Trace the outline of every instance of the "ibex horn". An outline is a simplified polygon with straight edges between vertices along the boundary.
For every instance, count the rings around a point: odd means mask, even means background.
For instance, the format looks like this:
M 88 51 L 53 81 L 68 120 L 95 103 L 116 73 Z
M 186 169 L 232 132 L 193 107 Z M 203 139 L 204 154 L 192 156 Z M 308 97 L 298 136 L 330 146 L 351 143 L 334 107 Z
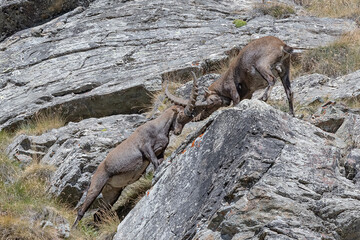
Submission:
M 198 91 L 197 78 L 194 72 L 193 71 L 191 72 L 193 79 L 193 85 L 191 93 L 190 98 L 188 101 L 188 103 L 185 108 L 184 111 L 184 112 L 187 116 L 191 116 L 194 110 L 197 96 L 198 96 Z
M 175 96 L 169 92 L 168 87 L 167 80 L 165 80 L 165 93 L 168 99 L 173 103 L 177 105 L 182 105 L 180 106 L 186 107 L 188 103 L 188 101 L 179 97 Z

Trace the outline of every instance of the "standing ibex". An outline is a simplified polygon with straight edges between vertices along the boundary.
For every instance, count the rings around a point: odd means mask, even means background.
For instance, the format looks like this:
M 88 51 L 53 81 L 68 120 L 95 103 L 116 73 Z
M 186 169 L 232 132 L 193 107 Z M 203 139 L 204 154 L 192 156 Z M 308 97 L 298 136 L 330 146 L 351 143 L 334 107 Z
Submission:
M 172 129 L 175 135 L 179 135 L 182 131 L 184 125 L 192 120 L 194 107 L 198 93 L 196 78 L 193 72 L 193 88 L 190 98 L 187 102 L 185 107 L 176 105 L 171 107 L 154 120 L 152 120 L 137 128 L 131 135 L 108 154 L 104 161 L 101 162 L 94 174 L 84 202 L 78 212 L 77 217 L 73 225 L 74 228 L 99 194 L 102 193 L 105 204 L 105 209 L 110 208 L 116 201 L 122 192 L 123 188 L 139 179 L 146 169 L 150 162 L 154 165 L 155 170 L 163 160 L 164 156 L 164 152 L 169 142 L 169 134 Z
M 266 102 L 276 81 L 276 77 L 280 77 L 285 90 L 289 105 L 290 114 L 294 116 L 293 103 L 293 96 L 290 87 L 289 73 L 290 69 L 290 55 L 293 49 L 276 37 L 268 36 L 252 41 L 242 49 L 230 65 L 229 68 L 219 79 L 209 86 L 205 94 L 206 103 L 197 104 L 197 111 L 200 112 L 193 120 L 201 120 L 205 118 L 222 106 L 230 105 L 232 100 L 234 106 L 244 99 L 250 99 L 255 91 L 259 89 L 266 88 L 264 94 L 260 99 Z M 167 92 L 168 97 L 176 104 L 184 105 L 184 101 L 179 102 L 177 98 Z

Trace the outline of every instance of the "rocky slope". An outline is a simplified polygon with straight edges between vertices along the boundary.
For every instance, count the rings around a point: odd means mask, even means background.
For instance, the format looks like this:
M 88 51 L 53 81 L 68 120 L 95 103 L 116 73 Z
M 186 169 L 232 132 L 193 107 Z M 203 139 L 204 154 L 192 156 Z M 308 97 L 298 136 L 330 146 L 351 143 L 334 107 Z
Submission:
M 0 118 L 0 129 L 12 128 L 37 113 L 45 110 L 60 111 L 68 121 L 78 121 L 85 118 L 98 117 L 122 113 L 136 113 L 150 104 L 149 92 L 160 89 L 162 76 L 169 76 L 176 79 L 180 78 L 191 69 L 204 72 L 211 68 L 212 63 L 227 56 L 223 53 L 235 47 L 243 46 L 252 39 L 268 35 L 275 35 L 291 45 L 306 48 L 321 45 L 330 42 L 343 33 L 354 29 L 356 25 L 354 21 L 337 19 L 322 19 L 305 16 L 294 16 L 278 20 L 268 16 L 259 16 L 251 10 L 257 1 L 198 1 L 194 2 L 182 1 L 118 1 L 106 0 L 93 2 L 86 8 L 81 6 L 44 24 L 17 32 L 0 43 L 0 107 L 2 111 Z M 237 29 L 231 21 L 236 18 L 248 19 L 247 25 Z M 7 6 L 7 1 L 1 1 L 2 6 Z
M 119 226 L 115 239 L 237 239 L 359 239 L 360 191 L 357 180 L 344 177 L 344 161 L 355 160 L 359 165 L 359 148 L 351 150 L 351 156 L 347 155 L 347 145 L 337 136 L 323 131 L 307 122 L 299 120 L 272 108 L 265 103 L 255 100 L 244 100 L 237 107 L 225 110 L 212 120 L 202 134 L 198 131 L 179 154 L 174 154 L 163 171 L 157 173 L 158 180 L 149 192 L 129 214 Z
M 155 1 L 138 0 L 130 1 L 97 0 L 93 1 L 46 1 L 33 5 L 27 1 L 0 0 L 0 19 L 7 18 L 6 24 L 0 26 L 0 110 L 0 129 L 11 130 L 26 120 L 43 112 L 60 112 L 69 123 L 64 127 L 52 130 L 40 136 L 19 135 L 8 148 L 8 155 L 25 165 L 34 160 L 57 167 L 49 187 L 51 193 L 73 205 L 78 202 L 99 162 L 103 160 L 109 150 L 122 141 L 140 124 L 146 121 L 145 116 L 138 114 L 151 104 L 151 94 L 160 89 L 163 79 L 184 80 L 191 69 L 202 75 L 211 72 L 216 64 L 253 39 L 269 35 L 277 36 L 293 47 L 311 48 L 331 42 L 344 33 L 357 28 L 356 23 L 350 20 L 318 18 L 294 14 L 285 19 L 276 19 L 270 16 L 264 16 L 253 10 L 257 0 Z M 312 124 L 293 118 L 258 101 L 247 101 L 232 109 L 225 110 L 204 123 L 190 125 L 192 129 L 197 129 L 156 174 L 153 188 L 119 226 L 115 239 L 323 239 L 359 239 L 359 222 L 360 136 L 360 110 L 333 102 L 339 100 L 359 101 L 359 71 L 336 79 L 317 74 L 297 78 L 292 83 L 295 94 L 295 106 L 308 106 L 333 100 L 308 119 Z M 274 87 L 271 97 L 274 101 L 285 99 L 282 85 Z M 219 75 L 209 74 L 198 80 L 204 86 L 210 85 Z M 237 29 L 232 22 L 237 18 L 247 19 L 247 25 Z M 189 94 L 189 87 L 185 86 L 178 91 L 181 95 Z M 39 16 L 32 16 L 33 7 L 42 12 Z

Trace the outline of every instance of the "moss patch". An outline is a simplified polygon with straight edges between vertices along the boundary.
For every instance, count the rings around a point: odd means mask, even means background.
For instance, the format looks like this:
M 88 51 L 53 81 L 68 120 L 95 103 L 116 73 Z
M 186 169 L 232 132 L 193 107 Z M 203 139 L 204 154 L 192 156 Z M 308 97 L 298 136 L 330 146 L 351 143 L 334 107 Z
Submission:
M 247 23 L 247 22 L 243 20 L 239 19 L 235 19 L 233 22 L 233 24 L 234 24 L 236 28 L 242 27 L 248 24 Z

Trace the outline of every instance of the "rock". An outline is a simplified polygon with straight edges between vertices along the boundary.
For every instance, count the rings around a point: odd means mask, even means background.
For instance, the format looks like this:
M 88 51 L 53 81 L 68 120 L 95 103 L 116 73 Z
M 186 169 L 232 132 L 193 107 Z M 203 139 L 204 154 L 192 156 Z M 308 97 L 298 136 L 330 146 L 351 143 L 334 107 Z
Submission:
M 0 1 L 0 22 L 2 23 L 0 26 L 0 42 L 15 32 L 24 29 L 34 26 L 47 20 L 55 17 L 66 12 L 74 9 L 79 6 L 87 6 L 91 0 L 66 0 L 44 1 L 8 0 Z M 41 32 L 38 32 L 39 36 L 41 36 Z
M 96 169 L 98 165 L 106 156 L 109 151 L 125 139 L 140 125 L 146 121 L 145 117 L 141 115 L 117 115 L 98 119 L 87 119 L 77 123 L 71 123 L 61 128 L 52 130 L 39 136 L 31 136 L 21 135 L 14 140 L 7 150 L 9 155 L 16 159 L 21 160 L 20 156 L 31 160 L 35 158 L 44 164 L 55 165 L 57 169 L 51 179 L 49 190 L 52 194 L 74 205 L 77 204 L 87 186 L 89 185 L 92 174 Z
M 349 148 L 360 148 L 360 115 L 349 113 L 340 128 L 336 131 L 336 135 L 340 138 L 345 141 Z
M 345 159 L 345 177 L 351 180 L 359 186 L 360 186 L 360 149 L 352 149 Z
M 190 139 L 187 145 L 179 149 L 155 175 L 154 186 L 141 200 L 120 224 L 114 239 L 157 239 L 284 239 L 360 239 L 360 233 L 358 217 L 360 213 L 360 190 L 355 184 L 340 173 L 342 154 L 347 148 L 344 142 L 335 135 L 324 131 L 306 122 L 274 109 L 265 103 L 257 100 L 245 100 L 235 107 L 221 111 Z
M 336 102 L 329 101 L 321 106 L 317 111 L 316 113 L 312 115 L 310 122 L 316 126 L 327 132 L 334 133 L 338 130 L 343 123 L 345 119 L 348 115 L 342 111 L 336 106 Z
M 307 75 L 294 79 L 291 83 L 291 87 L 294 93 L 294 102 L 299 105 L 308 105 L 312 104 L 320 98 L 320 97 L 329 99 L 330 100 L 349 100 L 353 99 L 355 101 L 360 98 L 360 87 L 358 83 L 360 78 L 360 70 L 353 73 L 335 78 L 331 78 L 324 75 L 318 74 L 313 74 Z M 277 86 L 274 87 L 271 93 L 270 98 L 272 100 L 281 100 L 286 99 L 285 93 L 280 81 L 278 81 Z
M 205 99 L 204 98 L 205 90 L 215 81 L 222 75 L 218 74 L 207 74 L 200 77 L 198 77 L 198 81 L 197 81 L 199 88 L 199 97 L 198 95 L 197 101 L 201 101 Z M 190 96 L 193 84 L 192 81 L 188 81 L 182 86 L 177 89 L 175 93 L 185 98 Z
M 290 45 L 304 47 L 323 45 L 332 41 L 345 32 L 356 28 L 355 22 L 349 20 L 333 19 L 321 19 L 312 17 L 296 16 L 279 20 L 266 16 L 252 18 L 245 27 L 236 28 L 232 22 L 236 18 L 250 19 L 253 1 L 238 2 L 230 0 L 218 1 L 212 0 L 191 2 L 185 1 L 124 1 L 96 0 L 86 8 L 77 8 L 70 12 L 41 25 L 15 33 L 0 43 L 0 108 L 2 112 L 0 119 L 0 129 L 12 128 L 39 112 L 48 111 L 61 112 L 68 121 L 78 121 L 82 119 L 124 113 L 137 113 L 150 104 L 149 93 L 160 89 L 163 74 L 172 74 L 176 77 L 183 73 L 192 70 L 199 72 L 207 70 L 210 65 L 227 57 L 225 52 L 245 45 L 252 39 L 267 35 L 273 35 L 282 39 Z

